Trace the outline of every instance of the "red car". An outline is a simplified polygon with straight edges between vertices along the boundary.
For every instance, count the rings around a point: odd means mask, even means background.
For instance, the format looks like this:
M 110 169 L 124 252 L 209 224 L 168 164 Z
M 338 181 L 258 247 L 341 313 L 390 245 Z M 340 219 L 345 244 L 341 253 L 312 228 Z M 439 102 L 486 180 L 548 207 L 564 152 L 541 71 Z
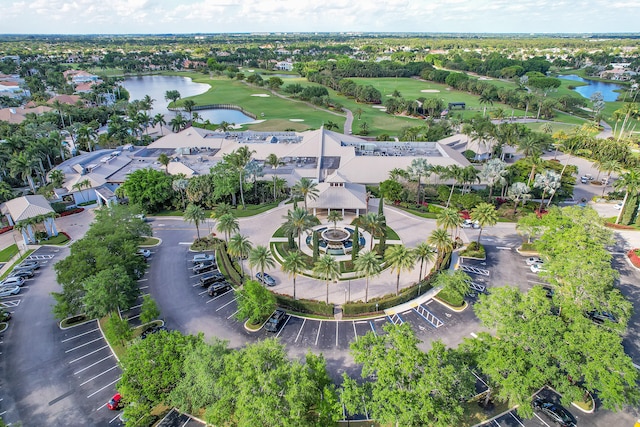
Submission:
M 120 393 L 116 393 L 110 400 L 107 404 L 107 408 L 111 410 L 116 410 L 120 409 L 121 401 L 121 397 Z

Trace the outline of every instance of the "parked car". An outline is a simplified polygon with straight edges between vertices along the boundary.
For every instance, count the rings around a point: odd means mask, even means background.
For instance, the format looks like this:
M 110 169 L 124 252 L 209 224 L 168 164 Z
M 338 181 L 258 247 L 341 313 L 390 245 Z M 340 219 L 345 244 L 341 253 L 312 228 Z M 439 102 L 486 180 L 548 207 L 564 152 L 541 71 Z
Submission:
M 624 204 L 623 202 L 618 202 L 618 203 L 614 205 L 614 209 L 619 210 L 621 210 L 623 208 Z
M 147 328 L 140 334 L 141 339 L 144 339 L 151 334 L 156 333 L 160 331 L 165 331 L 169 330 L 164 325 L 158 326 L 154 325 Z
M 536 398 L 533 402 L 533 408 L 546 416 L 553 422 L 563 427 L 576 427 L 576 420 L 572 414 L 568 410 L 548 399 L 540 398 Z
M 225 280 L 225 277 L 219 272 L 209 272 L 211 273 L 207 273 L 200 277 L 199 281 L 201 286 L 204 287 L 208 286 L 214 283 L 220 282 Z
M 26 280 L 22 277 L 16 276 L 9 276 L 0 282 L 0 287 L 19 286 L 20 286 L 24 285 L 25 281 Z
M 193 269 L 194 274 L 200 274 L 217 268 L 217 265 L 212 261 L 208 261 L 196 265 Z
M 109 401 L 107 404 L 107 408 L 111 410 L 117 410 L 121 408 L 122 400 L 121 394 L 120 393 L 116 393 Z
M 593 310 L 595 311 L 590 311 L 586 313 L 587 317 L 595 323 L 599 324 L 603 324 L 607 321 L 614 323 L 618 322 L 614 315 L 610 313 L 601 311 L 597 311 Z
M 469 219 L 465 219 L 461 225 L 462 228 L 468 228 L 479 229 L 480 227 L 479 222 L 477 221 L 473 221 Z
M 192 262 L 195 264 L 201 263 L 209 261 L 214 261 L 214 255 L 212 254 L 208 254 L 200 253 L 202 254 L 197 254 L 193 256 Z
M 24 279 L 31 278 L 34 274 L 34 270 L 28 270 L 24 269 L 26 270 L 16 270 L 12 271 L 9 275 L 9 277 L 20 277 Z
M 580 181 L 582 184 L 586 184 L 590 181 L 589 180 L 586 176 L 582 176 L 581 178 L 580 176 Z
M 146 215 L 144 214 L 135 214 L 137 215 L 133 215 L 133 217 L 141 220 L 145 222 L 147 221 Z
M 137 254 L 142 256 L 145 258 L 149 258 L 151 255 L 151 251 L 147 249 L 143 249 L 141 248 L 137 250 Z
M 543 290 L 545 290 L 546 296 L 546 297 L 552 299 L 555 293 L 554 289 L 548 286 L 542 286 Z
M 256 278 L 259 282 L 271 287 L 276 285 L 276 283 L 275 279 L 268 274 L 266 273 L 265 273 L 260 272 L 256 273 Z
M 215 283 L 211 285 L 208 289 L 208 295 L 212 297 L 217 296 L 223 293 L 225 293 L 231 289 L 231 285 L 228 282 L 224 281 L 220 281 L 222 282 Z
M 545 262 L 539 257 L 528 257 L 525 262 L 529 266 L 537 264 L 542 264 Z
M 1 287 L 0 290 L 0 297 L 5 297 L 18 294 L 21 290 L 20 286 L 17 286 L 13 287 Z
M 21 270 L 25 269 L 30 270 L 35 270 L 40 268 L 39 262 L 30 260 L 26 261 L 15 267 L 14 266 L 14 270 Z
M 544 266 L 541 264 L 534 264 L 530 266 L 530 270 L 534 273 L 539 273 L 543 271 L 547 271 L 542 268 Z
M 0 309 L 0 322 L 5 322 L 9 321 L 12 317 L 12 315 L 9 311 L 2 309 Z
M 276 310 L 270 317 L 267 321 L 264 326 L 265 330 L 272 332 L 277 332 L 286 318 L 286 313 L 281 310 Z

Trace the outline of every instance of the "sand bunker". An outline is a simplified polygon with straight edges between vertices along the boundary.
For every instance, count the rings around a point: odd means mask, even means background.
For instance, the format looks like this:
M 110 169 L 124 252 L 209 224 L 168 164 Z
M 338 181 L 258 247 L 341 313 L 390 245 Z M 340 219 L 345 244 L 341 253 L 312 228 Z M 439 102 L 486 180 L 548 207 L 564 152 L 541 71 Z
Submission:
M 304 122 L 304 119 L 289 119 L 289 121 L 294 122 Z
M 270 97 L 270 95 L 266 94 L 253 94 L 250 96 L 257 97 Z
M 372 108 L 381 109 L 385 109 L 387 108 L 381 105 L 372 105 Z
M 436 93 L 440 92 L 440 90 L 434 89 L 425 89 L 420 91 L 423 93 Z

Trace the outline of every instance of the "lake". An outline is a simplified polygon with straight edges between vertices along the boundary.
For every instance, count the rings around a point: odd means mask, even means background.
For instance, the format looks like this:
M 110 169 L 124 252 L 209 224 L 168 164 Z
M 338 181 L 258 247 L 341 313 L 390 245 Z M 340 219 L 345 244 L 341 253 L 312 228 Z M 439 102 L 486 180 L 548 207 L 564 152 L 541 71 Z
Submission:
M 167 122 L 177 114 L 167 109 L 169 101 L 164 98 L 166 92 L 170 90 L 177 90 L 183 98 L 204 93 L 211 87 L 206 84 L 193 82 L 190 78 L 177 76 L 163 76 L 154 75 L 148 76 L 127 77 L 121 85 L 130 92 L 130 100 L 143 99 L 145 95 L 149 95 L 154 101 L 150 115 L 160 114 L 164 114 Z M 230 123 L 240 124 L 252 122 L 254 119 L 245 115 L 239 111 L 233 110 L 213 109 L 211 110 L 199 110 L 198 113 L 203 121 L 208 120 L 212 123 L 220 123 L 223 121 Z M 224 104 L 224 99 L 219 101 Z M 188 113 L 183 114 L 188 116 Z
M 619 93 L 614 91 L 623 88 L 623 86 L 618 84 L 585 79 L 577 75 L 559 75 L 557 78 L 586 83 L 588 84 L 584 86 L 577 86 L 574 90 L 584 97 L 588 99 L 596 92 L 600 92 L 603 96 L 604 101 L 612 102 L 617 100 Z

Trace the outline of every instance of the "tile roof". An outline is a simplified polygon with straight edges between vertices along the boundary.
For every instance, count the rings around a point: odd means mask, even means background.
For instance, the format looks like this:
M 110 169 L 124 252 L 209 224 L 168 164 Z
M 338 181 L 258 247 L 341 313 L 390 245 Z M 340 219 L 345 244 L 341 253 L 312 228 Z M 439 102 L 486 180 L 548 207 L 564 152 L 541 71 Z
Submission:
M 45 215 L 54 212 L 46 198 L 41 195 L 30 195 L 28 196 L 19 197 L 8 201 L 3 204 L 2 211 L 3 215 L 9 213 L 14 222 L 17 222 L 40 215 Z

